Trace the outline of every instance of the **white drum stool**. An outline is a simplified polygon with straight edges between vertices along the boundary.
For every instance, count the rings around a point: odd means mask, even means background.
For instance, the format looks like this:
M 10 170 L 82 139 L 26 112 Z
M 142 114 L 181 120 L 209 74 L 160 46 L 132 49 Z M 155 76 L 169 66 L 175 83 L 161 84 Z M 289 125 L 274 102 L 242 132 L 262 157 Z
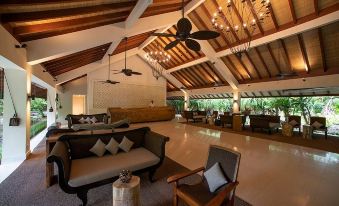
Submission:
M 136 176 L 132 176 L 132 177 L 129 183 L 123 183 L 119 180 L 121 179 L 116 180 L 113 184 L 113 206 L 140 206 L 140 178 Z

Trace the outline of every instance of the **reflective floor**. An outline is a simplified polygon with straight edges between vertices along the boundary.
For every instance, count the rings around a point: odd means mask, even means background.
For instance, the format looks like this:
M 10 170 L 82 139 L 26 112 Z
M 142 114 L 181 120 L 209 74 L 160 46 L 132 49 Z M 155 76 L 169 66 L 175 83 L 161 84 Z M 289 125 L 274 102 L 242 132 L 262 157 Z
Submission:
M 237 134 L 218 131 L 187 125 L 172 121 L 132 125 L 139 128 L 143 124 L 149 126 L 155 131 L 171 138 L 166 147 L 166 155 L 181 164 L 191 169 L 204 165 L 207 157 L 208 145 L 213 144 L 219 145 L 239 151 L 242 155 L 241 160 L 238 179 L 240 183 L 236 192 L 238 196 L 255 205 L 264 206 L 290 206 L 297 205 L 304 206 L 308 205 L 317 206 L 334 206 L 339 205 L 339 194 L 338 190 L 339 182 L 339 154 L 283 143 L 256 138 Z

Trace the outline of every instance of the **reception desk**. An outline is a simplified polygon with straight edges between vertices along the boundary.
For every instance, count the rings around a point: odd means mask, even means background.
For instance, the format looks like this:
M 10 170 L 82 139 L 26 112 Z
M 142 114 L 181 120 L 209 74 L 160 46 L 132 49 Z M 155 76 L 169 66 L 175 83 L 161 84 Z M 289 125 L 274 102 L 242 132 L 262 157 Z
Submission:
M 108 114 L 110 114 L 110 119 L 111 122 L 115 122 L 125 118 L 129 119 L 132 123 L 151 122 L 158 121 L 165 121 L 172 120 L 175 116 L 175 112 L 174 108 L 170 107 L 147 107 L 143 108 L 108 108 Z

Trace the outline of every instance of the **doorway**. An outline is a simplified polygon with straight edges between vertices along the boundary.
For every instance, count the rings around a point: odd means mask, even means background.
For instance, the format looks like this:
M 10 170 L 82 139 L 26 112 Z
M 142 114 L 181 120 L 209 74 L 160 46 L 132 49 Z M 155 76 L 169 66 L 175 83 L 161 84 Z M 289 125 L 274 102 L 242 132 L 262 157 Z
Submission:
M 80 114 L 84 114 L 85 112 L 86 95 L 73 95 L 72 98 L 72 114 L 78 115 Z

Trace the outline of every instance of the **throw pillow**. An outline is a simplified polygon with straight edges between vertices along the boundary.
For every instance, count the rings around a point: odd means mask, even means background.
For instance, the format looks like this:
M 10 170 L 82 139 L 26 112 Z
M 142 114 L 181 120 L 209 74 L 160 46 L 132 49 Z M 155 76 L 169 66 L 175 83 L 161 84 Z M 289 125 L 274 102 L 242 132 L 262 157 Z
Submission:
M 106 151 L 107 150 L 113 155 L 117 154 L 117 153 L 119 149 L 119 143 L 114 140 L 116 139 L 112 138 L 111 139 L 109 142 L 105 147 Z
M 322 127 L 324 125 L 322 124 L 317 121 L 316 121 L 311 125 L 315 128 L 318 129 Z
M 94 115 L 90 120 L 92 124 L 93 122 L 93 124 L 96 123 L 98 121 Z
M 298 124 L 299 123 L 294 120 L 293 120 L 289 122 L 290 125 L 294 127 L 294 126 Z
M 84 120 L 89 124 L 91 124 L 91 120 L 90 117 L 88 117 Z
M 228 183 L 228 182 L 223 173 L 219 163 L 217 162 L 210 168 L 205 172 L 204 173 L 204 177 L 205 177 L 209 187 L 210 192 L 214 192 L 219 188 L 224 185 Z
M 123 151 L 128 152 L 129 152 L 134 143 L 135 142 L 130 141 L 125 135 L 122 141 L 119 145 L 119 149 L 120 147 Z
M 103 156 L 106 150 L 105 147 L 106 145 L 99 139 L 98 139 L 94 146 L 89 150 L 91 152 L 95 154 L 100 157 Z
M 81 118 L 79 121 L 82 125 L 83 124 L 87 121 L 82 117 Z

